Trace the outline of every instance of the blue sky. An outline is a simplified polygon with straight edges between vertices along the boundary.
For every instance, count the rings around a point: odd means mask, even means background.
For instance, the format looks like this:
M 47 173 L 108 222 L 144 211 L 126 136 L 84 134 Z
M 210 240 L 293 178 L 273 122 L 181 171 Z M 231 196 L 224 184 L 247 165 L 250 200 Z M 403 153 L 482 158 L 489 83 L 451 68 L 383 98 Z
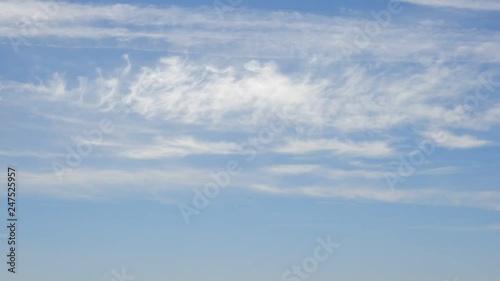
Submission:
M 121 1 L 57 1 L 3 1 L 0 5 L 0 118 L 0 167 L 15 166 L 18 170 L 18 274 L 9 274 L 5 262 L 0 265 L 1 280 L 255 280 L 310 281 L 343 280 L 394 280 L 425 281 L 464 280 L 491 281 L 499 279 L 500 239 L 499 141 L 500 109 L 499 1 L 434 0 L 366 1 Z M 0 253 L 6 255 L 5 229 L 0 232 Z M 330 253 L 321 241 L 337 245 Z M 316 248 L 328 257 L 324 261 L 317 257 Z M 6 182 L 6 173 L 0 173 L 1 182 Z M 1 200 L 6 203 L 6 192 L 1 192 Z M 129 277 L 116 277 L 124 271 Z

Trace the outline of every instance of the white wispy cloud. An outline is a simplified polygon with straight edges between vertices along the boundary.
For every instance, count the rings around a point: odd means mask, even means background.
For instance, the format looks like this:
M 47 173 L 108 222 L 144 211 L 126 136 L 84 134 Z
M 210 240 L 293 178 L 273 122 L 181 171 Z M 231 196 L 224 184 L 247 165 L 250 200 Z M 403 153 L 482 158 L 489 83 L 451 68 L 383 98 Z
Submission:
M 290 140 L 284 145 L 276 149 L 277 152 L 293 154 L 302 154 L 314 152 L 331 152 L 332 154 L 356 156 L 361 157 L 386 157 L 392 155 L 394 152 L 388 143 L 380 141 L 362 142 L 351 142 L 341 141 L 337 139 L 316 139 L 314 140 Z
M 443 131 L 437 132 L 427 132 L 423 134 L 429 138 L 436 138 L 436 142 L 438 146 L 455 149 L 467 149 L 481 147 L 495 144 L 491 141 L 480 139 L 474 136 L 468 135 L 457 135 L 451 132 Z
M 352 53 L 352 59 L 360 59 L 394 61 L 419 61 L 422 55 L 429 55 L 429 51 L 438 52 L 434 59 L 458 59 L 476 61 L 500 61 L 500 57 L 495 50 L 499 47 L 498 32 L 481 33 L 477 30 L 457 29 L 452 27 L 407 25 L 393 24 L 382 27 L 383 31 L 369 38 L 368 43 L 361 46 L 355 45 L 356 38 L 363 34 L 363 27 L 376 20 L 352 16 L 330 17 L 289 12 L 275 12 L 238 9 L 225 15 L 225 20 L 221 20 L 214 6 L 194 9 L 176 7 L 162 8 L 118 4 L 112 5 L 90 5 L 61 2 L 29 1 L 3 1 L 0 5 L 0 20 L 2 24 L 0 35 L 8 45 L 13 41 L 22 45 L 79 46 L 94 48 L 106 47 L 151 50 L 167 50 L 181 52 L 188 49 L 193 53 L 224 56 L 274 58 L 305 58 L 322 63 L 342 60 L 346 60 L 346 53 Z M 474 0 L 470 6 L 491 9 L 497 7 L 497 2 L 481 3 L 477 4 Z M 455 6 L 466 6 L 466 0 Z M 396 22 L 399 15 L 393 15 L 392 20 Z M 19 19 L 24 19 L 25 23 L 19 24 Z M 443 0 L 442 3 L 455 3 Z
M 444 166 L 446 167 L 442 167 L 427 169 L 420 172 L 419 171 L 420 174 L 433 175 L 446 175 L 455 174 L 459 173 L 462 169 L 458 167 L 450 166 Z
M 326 85 L 325 80 L 312 81 L 303 77 L 292 77 L 282 73 L 274 62 L 263 63 L 253 60 L 238 66 L 219 67 L 191 61 L 185 63 L 179 58 L 163 58 L 155 68 L 144 67 L 129 87 L 130 91 L 124 100 L 128 104 L 137 112 L 148 117 L 157 116 L 164 119 L 189 123 L 227 122 L 231 124 L 241 124 L 241 120 L 230 117 L 245 114 L 251 114 L 248 121 L 252 123 L 260 123 L 262 118 L 270 118 L 275 109 L 287 107 L 291 110 L 300 110 L 303 105 L 309 105 L 309 99 L 315 99 Z M 316 114 L 305 108 L 313 119 Z
M 156 66 L 144 66 L 137 72 L 123 70 L 130 69 L 130 65 L 114 71 L 107 77 L 99 77 L 93 80 L 89 79 L 75 87 L 69 87 L 64 77 L 56 72 L 50 80 L 36 84 L 5 81 L 3 91 L 21 93 L 39 99 L 44 97 L 52 101 L 60 101 L 103 111 L 126 107 L 148 119 L 155 118 L 169 122 L 241 129 L 264 125 L 278 112 L 287 112 L 288 121 L 297 129 L 303 128 L 307 131 L 329 128 L 345 132 L 385 130 L 411 123 L 444 124 L 443 116 L 447 111 L 446 107 L 435 102 L 436 95 L 457 100 L 474 87 L 475 70 L 456 69 L 431 67 L 427 68 L 417 67 L 414 73 L 403 75 L 395 69 L 378 67 L 376 71 L 360 67 L 342 67 L 328 70 L 328 75 L 307 70 L 303 73 L 292 74 L 280 70 L 276 61 L 256 61 L 234 62 L 224 65 L 202 60 L 188 60 L 178 57 L 161 58 Z M 376 156 L 383 145 L 375 143 L 373 152 Z
M 247 187 L 253 190 L 277 195 L 300 196 L 306 196 L 322 198 L 333 198 L 349 200 L 383 202 L 407 204 L 413 204 L 460 207 L 471 207 L 499 211 L 500 209 L 500 192 L 494 191 L 458 191 L 442 189 L 409 189 L 393 190 L 385 188 L 348 187 L 342 186 L 320 187 L 314 186 L 287 188 L 283 187 L 266 185 L 254 185 Z
M 487 127 L 500 123 L 500 106 L 496 104 L 496 106 L 487 110 L 483 115 L 478 123 L 474 124 L 477 128 L 478 127 L 482 128 L 486 126 Z
M 500 11 L 500 1 L 494 0 L 402 0 L 402 2 L 435 7 L 440 7 L 453 8 L 464 9 L 483 10 Z
M 183 166 L 165 166 L 161 168 L 147 169 L 100 169 L 80 167 L 76 169 L 69 169 L 62 174 L 62 180 L 61 182 L 53 171 L 47 172 L 27 172 L 23 173 L 23 181 L 26 186 L 26 191 L 32 193 L 40 195 L 46 195 L 65 198 L 78 198 L 99 200 L 105 198 L 110 198 L 140 193 L 152 195 L 158 193 L 186 191 L 190 188 L 202 186 L 208 181 L 209 170 Z
M 53 153 L 42 151 L 36 152 L 38 151 L 34 151 L 8 150 L 0 150 L 0 154 L 1 156 L 14 157 L 18 157 L 39 158 L 49 158 L 59 156 L 59 157 L 64 155 L 62 153 L 56 154 L 58 153 Z
M 379 179 L 384 177 L 384 170 L 372 170 L 352 169 L 348 170 L 346 169 L 342 169 L 330 168 L 319 165 L 273 165 L 275 166 L 265 167 L 261 169 L 269 173 L 281 175 L 292 175 L 313 174 L 317 176 L 330 178 L 332 179 L 355 178 L 375 179 Z
M 421 230 L 430 230 L 447 231 L 468 232 L 474 232 L 495 231 L 500 231 L 500 224 L 489 224 L 491 225 L 473 226 L 444 226 L 428 225 L 424 225 L 411 227 L 412 229 Z
M 271 173 L 289 175 L 295 175 L 306 174 L 316 172 L 322 169 L 323 168 L 319 165 L 273 165 L 275 166 L 267 167 L 262 168 L 267 172 Z
M 118 155 L 129 158 L 136 159 L 159 159 L 169 157 L 202 154 L 237 154 L 241 148 L 239 144 L 227 142 L 210 142 L 197 140 L 189 136 L 181 137 L 167 139 L 167 138 L 156 137 L 153 144 L 149 144 L 132 145 L 120 151 Z

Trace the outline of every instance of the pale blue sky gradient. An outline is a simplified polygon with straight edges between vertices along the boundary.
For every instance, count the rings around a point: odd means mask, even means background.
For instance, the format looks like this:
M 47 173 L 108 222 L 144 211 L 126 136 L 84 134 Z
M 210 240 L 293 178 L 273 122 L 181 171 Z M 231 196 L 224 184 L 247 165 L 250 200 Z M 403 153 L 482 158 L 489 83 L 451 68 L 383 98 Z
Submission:
M 439 281 L 452 280 L 496 281 L 500 276 L 500 192 L 499 185 L 500 63 L 499 1 L 408 0 L 398 4 L 399 13 L 390 12 L 387 1 L 243 1 L 221 12 L 212 1 L 76 1 L 63 2 L 5 1 L 0 4 L 0 121 L 0 167 L 17 166 L 19 183 L 18 274 L 10 275 L 4 262 L 0 266 L 0 280 L 79 281 L 108 281 L 123 268 L 137 280 L 280 281 L 284 272 L 312 254 L 318 237 L 330 237 L 341 245 L 307 280 Z M 192 206 L 193 196 L 232 160 L 242 169 L 199 214 L 183 218 L 178 206 Z M 101 121 L 109 120 L 114 126 L 75 167 L 68 167 L 67 150 L 85 144 L 85 131 L 98 130 Z M 271 129 L 274 139 L 251 148 L 245 141 Z M 425 156 L 421 164 L 411 166 L 411 174 L 398 172 L 415 152 Z M 268 124 L 279 114 L 285 127 L 275 130 Z M 432 152 L 424 154 L 418 144 L 434 140 Z M 59 181 L 54 162 L 69 168 Z M 0 254 L 5 257 L 5 229 L 0 231 Z M 387 22 L 377 22 L 376 14 L 391 14 Z M 386 179 L 395 176 L 403 180 L 390 187 Z M 6 182 L 6 173 L 0 172 L 0 182 Z M 0 221 L 5 221 L 6 211 L 0 211 Z M 435 135 L 447 138 L 439 143 Z M 3 190 L 0 201 L 7 201 Z M 257 157 L 247 161 L 253 151 Z

